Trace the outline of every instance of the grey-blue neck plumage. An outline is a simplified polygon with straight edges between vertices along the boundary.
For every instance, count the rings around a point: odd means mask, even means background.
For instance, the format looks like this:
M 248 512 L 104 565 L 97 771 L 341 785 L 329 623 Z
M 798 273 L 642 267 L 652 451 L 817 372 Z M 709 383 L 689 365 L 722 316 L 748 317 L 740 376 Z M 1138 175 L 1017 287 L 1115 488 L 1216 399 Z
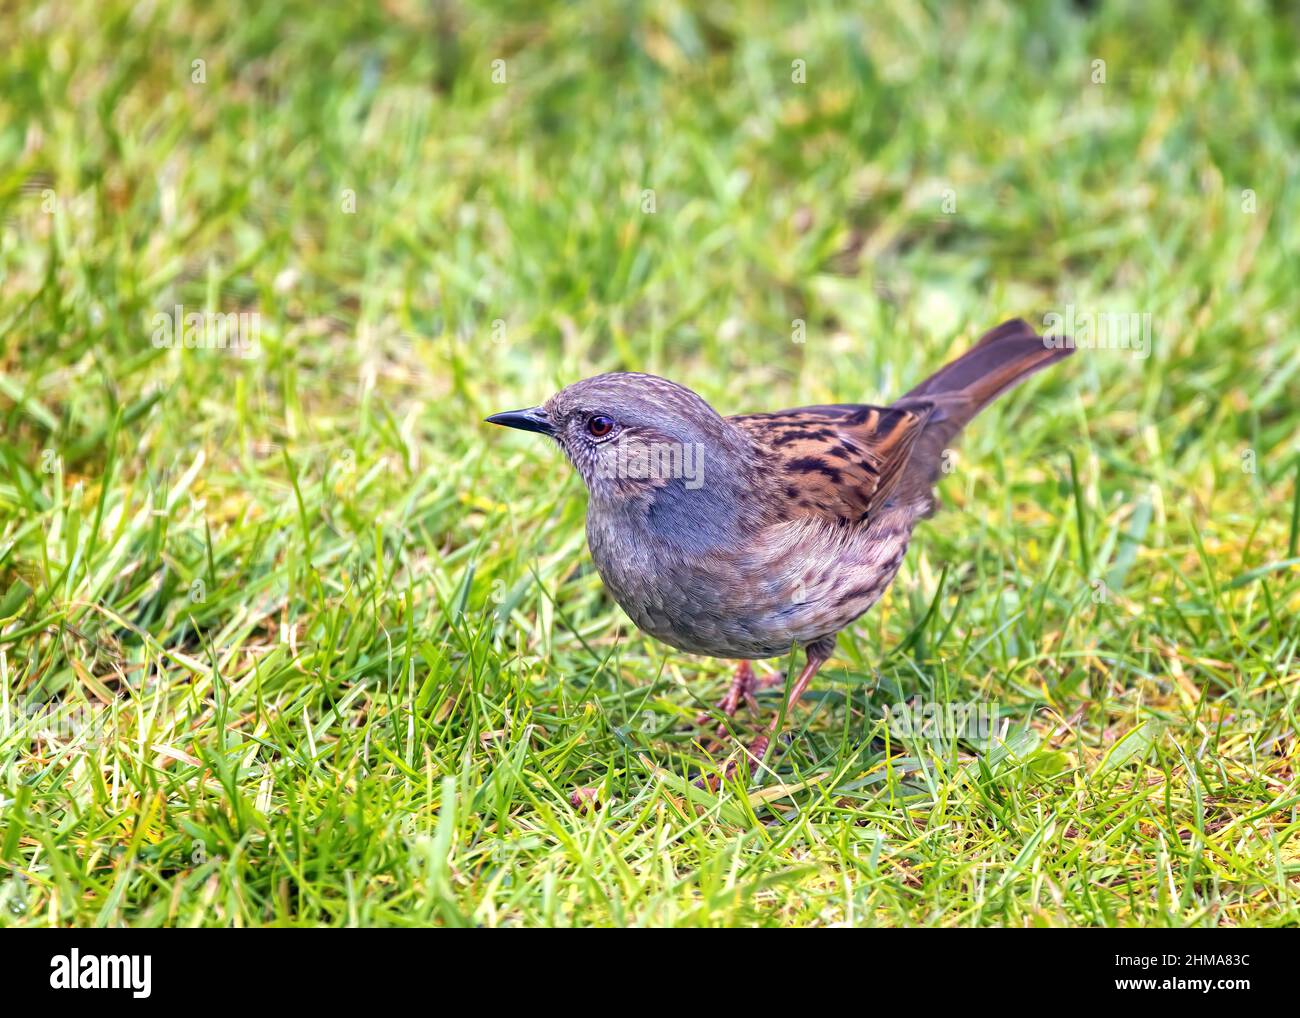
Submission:
M 707 434 L 701 433 L 675 436 L 696 458 L 689 476 L 673 476 L 660 485 L 647 485 L 633 496 L 605 490 L 599 482 L 590 485 L 589 523 L 618 529 L 620 533 L 654 544 L 665 552 L 688 558 L 731 547 L 749 537 L 764 517 L 755 464 L 756 454 L 747 435 L 731 424 L 719 421 L 723 429 L 710 427 Z

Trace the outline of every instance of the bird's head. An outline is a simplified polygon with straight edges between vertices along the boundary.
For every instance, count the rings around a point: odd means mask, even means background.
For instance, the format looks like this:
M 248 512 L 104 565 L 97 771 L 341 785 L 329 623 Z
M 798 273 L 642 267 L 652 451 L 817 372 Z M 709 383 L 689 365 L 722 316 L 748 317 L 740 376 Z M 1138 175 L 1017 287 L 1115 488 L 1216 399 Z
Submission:
M 657 376 L 639 373 L 608 373 L 580 381 L 560 391 L 540 406 L 492 415 L 486 422 L 548 435 L 554 438 L 580 473 L 594 500 L 615 500 L 655 495 L 659 489 L 697 491 L 709 483 L 712 470 L 723 471 L 726 460 L 738 454 L 736 431 L 706 401 L 687 388 Z

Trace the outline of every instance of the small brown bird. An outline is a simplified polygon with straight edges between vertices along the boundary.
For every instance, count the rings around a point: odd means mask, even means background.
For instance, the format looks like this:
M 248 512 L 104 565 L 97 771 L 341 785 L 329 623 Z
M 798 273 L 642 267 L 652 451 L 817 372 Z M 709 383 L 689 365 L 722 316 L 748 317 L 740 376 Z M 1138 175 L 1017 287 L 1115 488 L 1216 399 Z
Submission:
M 495 414 L 487 422 L 553 436 L 589 487 L 588 544 L 605 586 L 639 628 L 678 649 L 709 656 L 743 659 L 720 709 L 731 716 L 743 701 L 754 707 L 756 680 L 748 659 L 782 656 L 796 643 L 806 649 L 806 664 L 794 681 L 785 710 L 790 712 L 833 649 L 836 634 L 873 606 L 891 583 L 903 559 L 915 523 L 935 510 L 933 491 L 944 451 L 975 414 L 1008 388 L 1073 352 L 1073 344 L 1044 339 L 1019 318 L 988 332 L 977 345 L 889 406 L 842 403 L 723 418 L 693 391 L 666 379 L 642 373 L 610 373 L 579 381 L 536 408 Z M 776 720 L 748 749 L 760 761 L 776 731 Z

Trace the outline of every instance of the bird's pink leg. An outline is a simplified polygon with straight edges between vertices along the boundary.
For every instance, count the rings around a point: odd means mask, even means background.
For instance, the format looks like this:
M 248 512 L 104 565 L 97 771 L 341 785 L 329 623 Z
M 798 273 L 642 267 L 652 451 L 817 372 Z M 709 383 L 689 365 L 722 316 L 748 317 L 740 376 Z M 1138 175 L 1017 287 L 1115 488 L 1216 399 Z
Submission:
M 804 693 L 821 666 L 829 659 L 834 647 L 833 637 L 806 646 L 807 658 L 805 665 L 795 680 L 783 713 L 788 716 Z M 768 727 L 766 733 L 757 737 L 745 750 L 751 761 L 751 768 L 755 769 L 761 764 L 773 738 L 779 733 L 780 723 L 783 714 L 779 711 Z M 695 785 L 716 790 L 721 782 L 719 776 L 715 774 L 698 779 Z M 737 678 L 728 694 L 729 699 L 741 678 L 741 673 L 748 671 L 752 679 L 753 673 L 746 660 L 738 669 Z M 730 779 L 737 771 L 737 761 L 733 759 L 725 768 L 725 776 Z M 739 698 L 749 699 L 742 691 L 736 699 L 738 706 Z M 726 710 L 727 697 L 719 707 Z
M 756 690 L 770 684 L 771 680 L 761 680 L 757 677 L 749 660 L 741 660 L 737 667 L 731 684 L 726 694 L 717 705 L 717 709 L 729 717 L 735 716 L 742 701 L 746 704 L 752 712 L 758 713 L 758 706 L 755 696 Z M 708 724 L 711 720 L 709 712 L 698 715 L 696 723 L 700 725 Z M 719 724 L 717 728 L 717 735 L 720 739 L 726 735 L 726 724 Z
M 766 733 L 758 737 L 747 747 L 746 752 L 751 758 L 751 764 L 756 767 L 762 761 L 771 741 L 779 734 L 780 723 L 783 716 L 788 717 L 820 668 L 830 656 L 833 643 L 828 647 L 813 644 L 808 647 L 806 664 L 797 677 L 792 688 L 783 713 L 779 711 L 770 724 Z

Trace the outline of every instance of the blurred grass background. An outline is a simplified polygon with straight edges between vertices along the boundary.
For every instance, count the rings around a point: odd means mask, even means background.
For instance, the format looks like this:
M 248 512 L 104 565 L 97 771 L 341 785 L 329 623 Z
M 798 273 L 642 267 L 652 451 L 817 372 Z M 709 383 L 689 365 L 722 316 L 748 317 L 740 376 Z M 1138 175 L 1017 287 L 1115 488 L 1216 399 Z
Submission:
M 0 924 L 1235 925 L 1297 922 L 1297 540 L 1300 24 L 1290 4 L 898 4 L 859 10 L 828 3 L 173 4 L 109 2 L 0 3 L 0 679 Z M 1068 309 L 1150 315 L 1151 356 L 1088 350 L 1005 400 L 973 425 L 940 492 L 947 510 L 921 529 L 892 593 L 842 639 L 771 771 L 708 794 L 688 782 L 709 760 L 690 719 L 726 687 L 729 665 L 673 653 L 637 633 L 603 592 L 584 549 L 582 488 L 552 447 L 480 425 L 485 413 L 538 402 L 566 383 L 606 369 L 652 370 L 691 385 L 724 413 L 895 396 L 1000 320 Z M 997 703 L 1012 723 L 999 746 L 885 739 L 881 707 L 912 700 Z M 174 309 L 257 313 L 255 356 L 153 345 L 154 320 Z M 600 806 L 570 805 L 584 787 Z

